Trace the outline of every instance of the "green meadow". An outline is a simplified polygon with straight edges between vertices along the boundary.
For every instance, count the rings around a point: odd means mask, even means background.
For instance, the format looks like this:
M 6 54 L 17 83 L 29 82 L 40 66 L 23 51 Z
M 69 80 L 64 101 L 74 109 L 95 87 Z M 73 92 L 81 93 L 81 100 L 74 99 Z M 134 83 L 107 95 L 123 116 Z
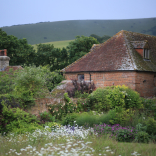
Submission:
M 68 46 L 69 42 L 73 41 L 71 40 L 66 40 L 64 41 L 57 41 L 44 43 L 42 44 L 53 44 L 55 48 L 59 48 L 62 49 L 64 47 Z M 36 51 L 37 49 L 37 44 L 33 45 L 32 45 Z

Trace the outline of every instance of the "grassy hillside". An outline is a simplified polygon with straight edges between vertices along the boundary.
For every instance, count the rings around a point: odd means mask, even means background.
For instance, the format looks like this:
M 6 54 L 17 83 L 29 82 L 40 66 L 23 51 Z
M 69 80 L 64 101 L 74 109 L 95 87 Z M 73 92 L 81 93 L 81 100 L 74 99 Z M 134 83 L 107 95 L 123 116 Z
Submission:
M 42 44 L 53 44 L 55 48 L 61 48 L 62 49 L 64 47 L 68 46 L 69 42 L 73 40 L 66 40 L 64 41 L 57 41 L 44 43 Z M 36 51 L 37 49 L 37 45 L 35 43 L 33 46 Z
M 3 29 L 9 35 L 13 35 L 19 38 L 25 38 L 27 39 L 29 44 L 35 44 L 48 42 L 59 41 L 67 40 L 71 40 L 75 39 L 75 36 L 80 35 L 88 36 L 92 34 L 95 34 L 100 36 L 107 35 L 112 36 L 121 30 L 124 30 L 136 32 L 143 33 L 151 35 L 156 35 L 156 18 L 148 18 L 144 19 L 140 19 L 120 20 L 73 20 L 69 21 L 49 22 L 42 22 L 34 24 L 17 25 L 9 27 L 2 27 L 2 31 Z

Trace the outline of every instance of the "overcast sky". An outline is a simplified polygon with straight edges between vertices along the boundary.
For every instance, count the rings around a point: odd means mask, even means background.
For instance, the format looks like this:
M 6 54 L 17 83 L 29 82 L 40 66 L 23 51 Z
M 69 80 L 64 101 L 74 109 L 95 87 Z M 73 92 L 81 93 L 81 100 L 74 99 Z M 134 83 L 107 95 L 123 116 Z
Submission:
M 1 10 L 0 17 L 0 27 L 7 26 L 22 24 L 25 24 L 43 22 L 50 21 L 50 22 L 54 21 L 75 20 L 98 19 L 104 20 L 105 19 L 128 19 L 147 18 L 156 17 L 156 0 L 0 0 L 0 12 Z

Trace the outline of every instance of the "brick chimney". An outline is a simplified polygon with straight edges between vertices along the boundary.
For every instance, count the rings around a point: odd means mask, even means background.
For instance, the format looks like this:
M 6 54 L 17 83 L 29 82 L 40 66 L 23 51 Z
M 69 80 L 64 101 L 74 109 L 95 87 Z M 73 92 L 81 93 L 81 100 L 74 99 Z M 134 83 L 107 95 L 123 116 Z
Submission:
M 9 67 L 9 61 L 10 59 L 7 55 L 7 49 L 2 49 L 4 50 L 0 50 L 0 71 L 3 71 L 8 65 Z

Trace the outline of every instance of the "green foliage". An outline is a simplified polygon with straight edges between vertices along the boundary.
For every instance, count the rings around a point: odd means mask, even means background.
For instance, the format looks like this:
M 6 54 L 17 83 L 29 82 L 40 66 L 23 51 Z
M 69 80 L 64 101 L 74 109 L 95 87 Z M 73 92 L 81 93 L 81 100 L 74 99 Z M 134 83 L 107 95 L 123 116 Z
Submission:
M 94 127 L 93 126 L 94 124 L 98 124 L 98 116 L 97 115 L 93 115 L 93 113 L 91 112 L 84 112 L 80 114 L 79 115 L 76 119 L 76 124 L 80 126 Z
M 137 132 L 137 133 L 135 137 L 135 141 L 141 143 L 148 143 L 150 139 L 150 135 L 144 131 L 141 131 Z
M 49 110 L 53 117 L 54 115 L 55 117 L 55 118 L 60 120 L 61 119 L 69 113 L 71 113 L 75 112 L 77 107 L 76 108 L 76 104 L 73 103 L 69 97 L 67 93 L 65 93 L 64 96 L 65 104 L 61 103 L 50 105 L 49 106 Z
M 63 118 L 62 123 L 62 125 L 74 125 L 75 122 L 77 117 L 78 117 L 78 114 L 74 113 L 69 113 L 71 114 L 67 114 L 67 116 Z
M 141 100 L 139 94 L 139 93 L 124 85 L 120 86 L 119 84 L 119 86 L 115 86 L 115 90 L 116 89 L 123 93 L 124 100 L 125 104 L 125 108 L 127 109 L 131 108 L 135 109 L 135 108 L 139 109 L 144 107 L 143 106 L 141 102 Z
M 12 69 L 10 69 L 9 72 L 0 72 L 0 94 L 4 94 L 11 93 L 13 90 L 13 86 L 14 80 L 16 75 L 15 72 L 14 73 Z
M 84 92 L 82 95 L 81 91 L 76 91 L 75 94 L 74 98 L 75 97 L 76 98 L 80 98 L 84 99 L 88 97 L 89 95 L 89 93 Z
M 128 129 L 119 129 L 117 132 L 116 140 L 120 142 L 132 142 L 134 140 L 136 132 L 134 131 L 132 131 Z
M 54 122 L 55 121 L 55 117 L 53 116 L 52 115 L 52 114 L 46 111 L 44 112 L 39 114 L 40 116 L 40 120 L 46 122 Z
M 145 122 L 147 128 L 146 132 L 150 135 L 156 135 L 156 120 L 152 119 L 154 118 L 149 117 Z
M 120 107 L 118 106 L 123 107 L 127 109 L 131 108 L 135 109 L 136 108 L 138 109 L 143 108 L 139 94 L 135 91 L 124 85 L 120 86 L 121 85 L 117 86 L 116 86 L 112 88 L 110 86 L 111 90 L 110 88 L 109 93 L 107 96 L 107 97 L 111 102 L 111 107 L 114 108 L 118 107 Z
M 112 110 L 111 109 L 109 113 L 111 114 L 111 118 L 110 122 L 112 125 L 117 124 L 121 124 L 119 125 L 126 126 L 131 125 L 131 123 L 133 120 L 135 116 L 134 115 L 135 111 L 131 110 L 132 109 L 127 109 L 127 110 L 124 108 L 120 107 L 116 107 L 116 108 Z
M 85 112 L 89 110 L 88 106 L 87 105 L 86 99 L 81 99 L 80 97 L 77 101 L 77 106 L 76 111 L 77 113 L 85 111 Z
M 54 122 L 46 122 L 44 125 L 45 127 L 48 126 L 50 132 L 53 131 L 55 131 L 58 127 L 62 126 L 58 123 Z M 46 129 L 47 129 L 47 128 L 46 127 Z
M 71 63 L 77 60 L 81 57 L 85 55 L 85 54 L 89 52 L 93 44 L 97 44 L 99 43 L 95 38 L 91 37 L 80 36 L 76 36 L 76 39 L 73 41 L 69 42 L 69 46 L 68 44 L 67 49 L 68 50 L 70 63 Z
M 61 49 L 57 48 L 54 48 L 53 44 L 38 44 L 37 47 L 37 56 L 35 62 L 35 63 L 37 66 L 42 65 L 42 66 L 46 65 L 50 65 L 51 71 L 58 70 L 63 68 L 67 66 L 68 64 L 68 57 L 67 50 L 65 48 Z
M 12 35 L 7 35 L 7 33 L 1 30 L 3 29 L 0 29 L 0 30 L 0 49 L 7 49 L 7 54 L 10 58 L 10 65 L 17 65 L 32 64 L 34 59 L 36 56 L 35 50 L 32 48 L 34 47 L 28 44 L 26 39 L 25 38 L 23 39 L 19 39 L 16 37 Z
M 6 132 L 5 133 L 11 132 L 11 131 L 19 133 L 28 132 L 28 131 L 31 132 L 36 129 L 40 127 L 38 124 L 39 121 L 36 116 L 34 116 L 26 112 L 19 108 L 11 108 L 6 106 L 4 102 L 3 101 L 3 106 L 2 113 L 0 115 L 0 132 L 2 133 Z
M 91 34 L 90 37 L 92 37 L 96 38 L 99 43 L 103 43 L 104 42 L 110 38 L 111 38 L 111 36 L 105 35 L 101 37 L 95 34 Z
M 88 102 L 87 100 L 88 106 L 89 108 L 90 106 L 90 110 L 99 111 L 99 112 L 102 111 L 107 111 L 111 108 L 111 104 L 109 99 L 107 97 L 108 93 L 109 95 L 110 89 L 108 88 L 103 88 L 105 89 L 99 88 L 97 88 L 93 93 L 88 96 Z
M 34 102 L 34 97 L 41 96 L 41 92 L 43 95 L 43 90 L 45 87 L 44 88 L 45 83 L 45 79 L 43 69 L 41 67 L 29 66 L 25 66 L 23 69 L 16 73 L 16 78 L 14 80 L 14 92 L 13 94 L 17 96 L 17 98 L 21 99 L 22 102 L 24 107 L 26 107 L 30 104 Z
M 156 98 L 141 98 L 142 103 L 144 107 L 143 111 L 147 116 L 152 115 L 156 120 Z

